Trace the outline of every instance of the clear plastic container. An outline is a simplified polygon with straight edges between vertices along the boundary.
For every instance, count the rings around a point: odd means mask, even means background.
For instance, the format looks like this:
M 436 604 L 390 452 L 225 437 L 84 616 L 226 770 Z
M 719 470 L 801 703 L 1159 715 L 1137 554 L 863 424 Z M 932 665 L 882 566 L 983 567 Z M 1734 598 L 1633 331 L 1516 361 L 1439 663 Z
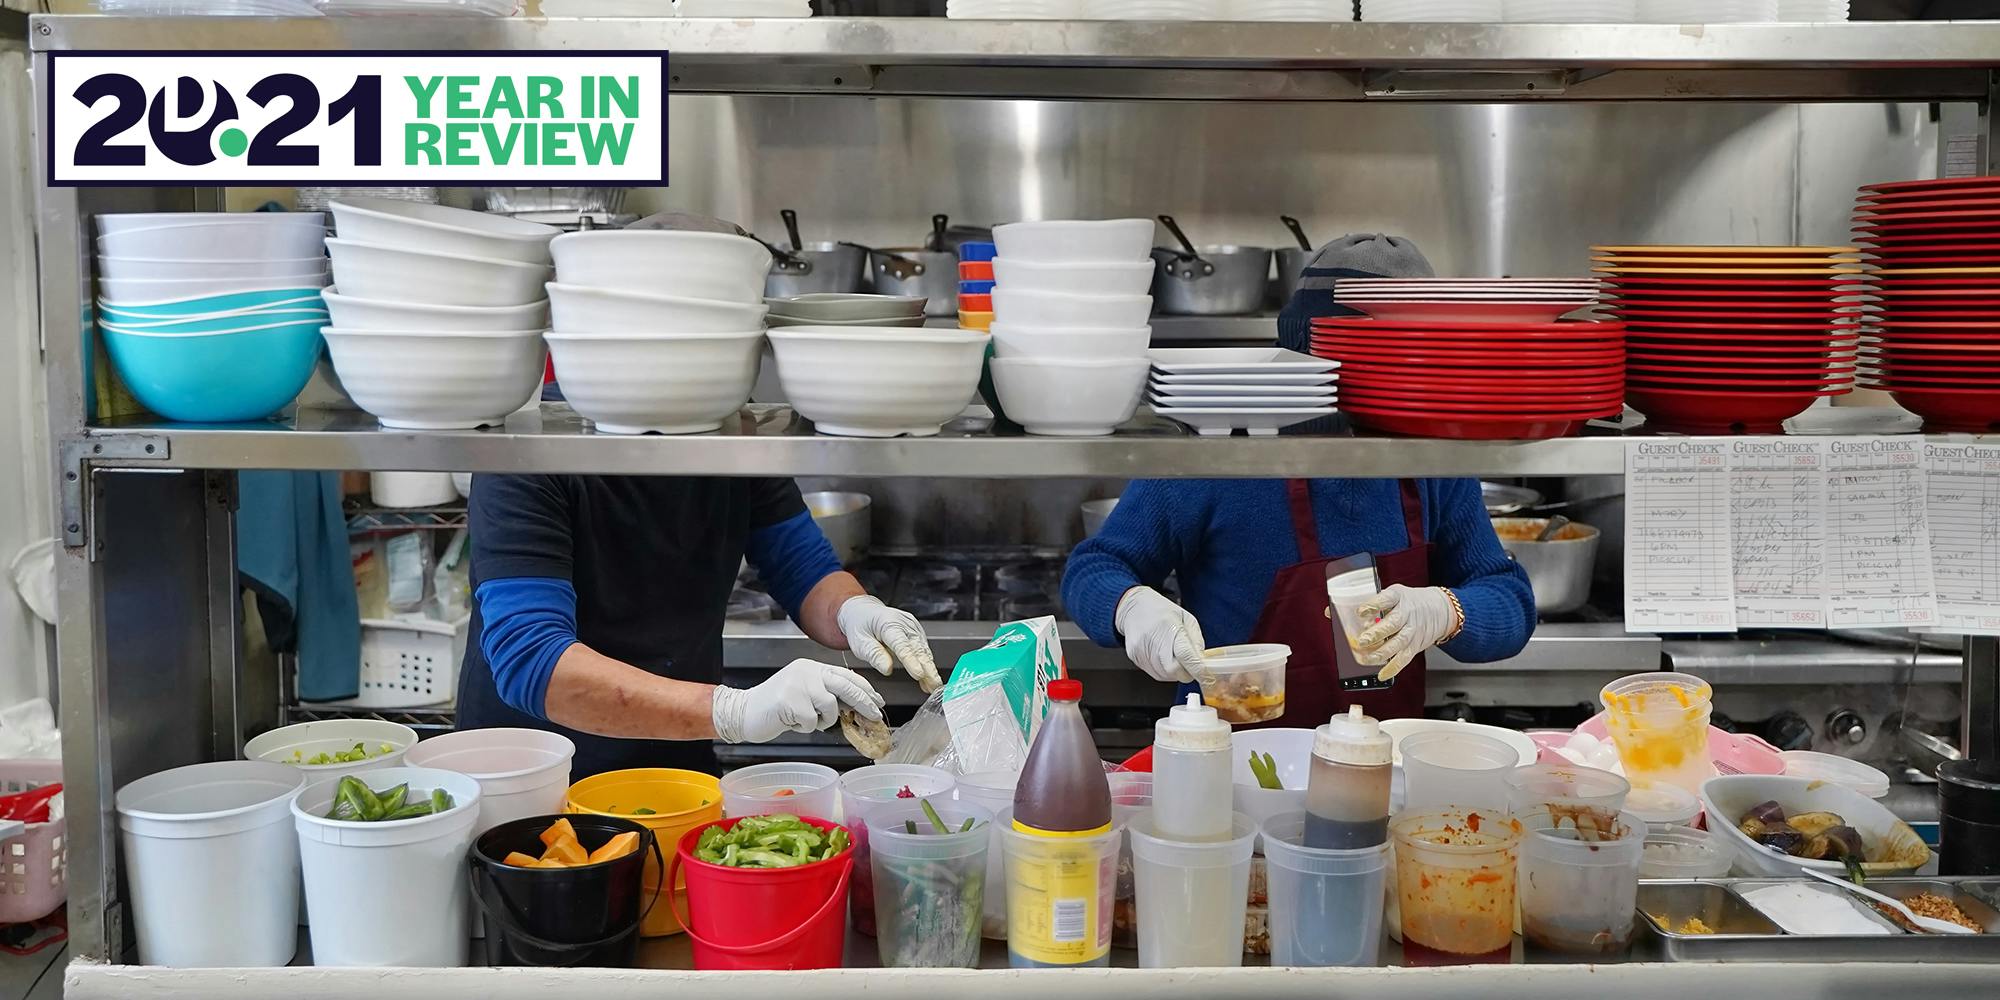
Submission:
M 1652 672 L 1625 676 L 1604 686 L 1599 697 L 1606 709 L 1606 727 L 1619 752 L 1621 764 L 1628 779 L 1636 788 L 1656 783 L 1669 783 L 1698 794 L 1701 784 L 1715 774 L 1708 745 L 1712 690 L 1708 683 L 1692 675 L 1669 672 Z
M 991 815 L 1010 808 L 1019 778 L 1019 771 L 1002 770 L 969 773 L 958 777 L 954 792 L 958 801 L 984 809 Z M 986 884 L 990 890 L 984 894 L 983 935 L 987 939 L 1004 941 L 1006 937 L 1006 897 L 1003 889 L 1004 867 L 1004 850 L 998 828 L 989 824 L 990 846 L 986 856 Z
M 1827 781 L 1850 788 L 1870 798 L 1879 799 L 1886 797 L 1890 789 L 1890 780 L 1884 772 L 1867 764 L 1840 755 L 1808 751 L 1786 751 L 1779 755 L 1783 762 L 1785 775 Z
M 1594 840 L 1614 825 L 1632 788 L 1625 779 L 1611 772 L 1564 763 L 1560 765 L 1533 764 L 1517 767 L 1506 775 L 1509 812 L 1521 818 L 1538 809 L 1545 809 L 1557 819 L 1557 826 L 1581 831 Z
M 908 764 L 879 764 L 860 767 L 839 777 L 842 822 L 853 835 L 854 867 L 849 890 L 849 914 L 855 930 L 868 936 L 875 933 L 875 909 L 866 820 L 873 810 L 915 798 L 935 798 L 934 807 L 950 802 L 955 780 L 952 775 L 938 768 Z M 904 788 L 911 792 L 909 799 L 899 795 Z
M 1232 967 L 1241 965 L 1250 870 L 1258 827 L 1246 814 L 1232 813 L 1228 840 L 1198 842 L 1166 837 L 1158 827 L 1157 798 L 1155 810 L 1135 819 L 1129 830 L 1134 863 L 1136 902 L 1139 914 L 1138 947 L 1141 968 Z
M 1271 816 L 1262 826 L 1262 846 L 1268 868 L 1270 963 L 1274 966 L 1317 967 L 1371 967 L 1378 964 L 1383 925 L 1385 885 L 1393 859 L 1387 843 L 1355 850 L 1312 849 L 1303 845 L 1307 814 L 1301 811 Z
M 1060 838 L 1037 837 L 1016 829 L 1011 808 L 995 816 L 1005 854 L 1010 966 L 1017 968 L 1070 967 L 1108 967 L 1119 853 L 1124 831 L 1115 821 L 1108 833 Z M 1083 956 L 1075 962 L 1059 963 L 1042 960 L 1021 950 L 1022 944 L 1037 954 L 1048 941 L 1071 946 Z
M 1521 826 L 1501 810 L 1448 809 L 1405 813 L 1391 822 L 1390 831 L 1394 845 L 1401 928 L 1406 964 L 1424 965 L 1508 962 L 1512 949 Z
M 1623 811 L 1636 815 L 1647 822 L 1655 832 L 1675 827 L 1692 827 L 1702 815 L 1702 806 L 1699 797 L 1675 785 L 1656 784 L 1643 788 L 1635 788 L 1626 797 Z
M 1356 662 L 1366 666 L 1377 666 L 1388 663 L 1389 654 L 1380 647 L 1364 652 L 1355 645 L 1356 636 L 1380 619 L 1360 614 L 1360 607 L 1381 590 L 1376 568 L 1371 564 L 1341 574 L 1328 580 L 1327 589 L 1330 604 Z
M 1650 831 L 1644 842 L 1638 876 L 1647 879 L 1678 879 L 1718 878 L 1730 875 L 1734 857 L 1731 846 L 1709 831 L 1688 827 L 1676 827 L 1665 830 Z
M 1209 676 L 1200 680 L 1203 701 L 1214 709 L 1224 722 L 1240 725 L 1270 721 L 1284 714 L 1285 668 L 1292 650 L 1284 644 L 1265 643 L 1210 648 L 1203 653 L 1203 666 Z
M 1504 813 L 1507 805 L 1507 786 L 1502 778 L 1520 763 L 1517 751 L 1497 739 L 1470 732 L 1437 731 L 1411 735 L 1400 741 L 1405 783 L 1403 810 L 1410 811 L 1452 807 Z
M 776 813 L 785 813 L 831 820 L 835 817 L 839 801 L 839 774 L 829 767 L 808 762 L 772 762 L 738 769 L 725 774 L 720 780 L 725 818 Z
M 1137 948 L 1138 916 L 1135 901 L 1134 865 L 1129 839 L 1121 840 L 1116 872 L 1112 941 L 1115 948 Z M 1149 810 L 1152 804 L 1152 774 L 1144 772 L 1114 772 L 1106 774 L 1113 801 L 1114 824 L 1122 828 L 1128 827 L 1134 819 Z
M 932 802 L 932 807 L 950 833 L 940 833 L 921 805 L 906 800 L 870 811 L 868 822 L 871 874 L 875 897 L 878 957 L 885 968 L 978 968 L 993 814 L 975 805 L 959 802 Z
M 1628 813 L 1616 816 L 1598 838 L 1574 827 L 1563 809 L 1540 806 L 1515 817 L 1523 829 L 1520 851 L 1519 902 L 1523 938 L 1532 946 L 1549 951 L 1600 956 L 1622 954 L 1631 943 L 1639 866 L 1649 829 L 1642 819 Z

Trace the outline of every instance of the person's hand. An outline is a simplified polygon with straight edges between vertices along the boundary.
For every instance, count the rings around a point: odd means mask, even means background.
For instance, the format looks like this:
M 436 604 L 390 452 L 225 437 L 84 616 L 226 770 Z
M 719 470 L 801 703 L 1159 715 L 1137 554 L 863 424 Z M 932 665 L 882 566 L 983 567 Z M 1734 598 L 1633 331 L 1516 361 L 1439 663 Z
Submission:
M 917 619 L 909 613 L 888 607 L 875 597 L 863 595 L 850 598 L 841 605 L 836 617 L 836 623 L 846 638 L 850 649 L 885 677 L 891 674 L 895 663 L 900 662 L 906 672 L 927 695 L 942 685 L 926 635 Z
M 712 722 L 718 738 L 729 743 L 763 743 L 785 732 L 808 733 L 826 729 L 836 722 L 843 705 L 872 720 L 882 720 L 883 699 L 860 675 L 847 668 L 805 659 L 795 660 L 763 682 L 747 690 L 719 686 L 713 691 Z
M 1379 620 L 1355 636 L 1355 648 L 1363 652 L 1388 654 L 1389 662 L 1378 671 L 1377 680 L 1387 681 L 1397 675 L 1421 652 L 1455 636 L 1463 626 L 1463 612 L 1451 591 L 1441 587 L 1412 588 L 1399 584 L 1390 586 L 1364 602 L 1356 611 L 1363 619 L 1379 616 Z
M 1206 645 L 1200 625 L 1192 614 L 1151 588 L 1135 586 L 1122 596 L 1114 613 L 1114 626 L 1125 639 L 1125 649 L 1131 661 L 1156 680 L 1172 682 L 1191 682 L 1207 672 L 1202 660 Z

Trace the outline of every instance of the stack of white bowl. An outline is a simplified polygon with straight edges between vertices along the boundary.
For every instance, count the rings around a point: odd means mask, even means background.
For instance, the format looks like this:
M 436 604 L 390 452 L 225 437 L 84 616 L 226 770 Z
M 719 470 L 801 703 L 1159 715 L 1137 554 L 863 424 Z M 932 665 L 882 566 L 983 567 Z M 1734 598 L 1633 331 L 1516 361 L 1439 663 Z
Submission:
M 136 213 L 98 215 L 96 325 L 122 381 L 142 405 L 168 419 L 209 423 L 265 418 L 290 403 L 309 380 L 321 350 L 318 330 L 327 315 L 320 293 L 328 281 L 322 213 Z
M 463 429 L 498 423 L 537 398 L 545 366 L 541 335 L 547 326 L 547 304 L 541 289 L 550 276 L 549 242 L 560 230 L 511 218 L 436 205 L 366 197 L 331 201 L 337 235 L 328 239 L 335 285 L 326 294 L 332 324 L 322 331 L 342 390 L 386 427 L 406 429 Z
M 995 227 L 992 378 L 1002 411 L 1030 433 L 1066 436 L 1104 435 L 1133 416 L 1150 368 L 1146 353 L 1150 340 L 1153 221 L 1147 218 L 1093 221 L 1071 220 L 1014 223 Z
M 547 338 L 564 398 L 601 432 L 683 434 L 715 431 L 748 400 L 759 366 L 765 328 L 764 281 L 772 263 L 769 251 L 757 240 L 731 234 L 669 230 L 603 230 L 565 234 L 552 243 L 558 280 L 547 285 L 554 325 Z

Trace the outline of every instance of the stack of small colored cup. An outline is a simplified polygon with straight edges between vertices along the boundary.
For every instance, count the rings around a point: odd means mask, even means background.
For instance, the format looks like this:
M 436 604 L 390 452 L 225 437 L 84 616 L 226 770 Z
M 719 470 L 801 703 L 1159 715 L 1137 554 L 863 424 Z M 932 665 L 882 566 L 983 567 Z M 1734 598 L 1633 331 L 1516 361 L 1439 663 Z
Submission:
M 988 331 L 993 318 L 991 294 L 994 286 L 993 260 L 996 255 L 995 243 L 987 242 L 970 242 L 959 245 L 959 284 L 958 306 L 961 328 Z

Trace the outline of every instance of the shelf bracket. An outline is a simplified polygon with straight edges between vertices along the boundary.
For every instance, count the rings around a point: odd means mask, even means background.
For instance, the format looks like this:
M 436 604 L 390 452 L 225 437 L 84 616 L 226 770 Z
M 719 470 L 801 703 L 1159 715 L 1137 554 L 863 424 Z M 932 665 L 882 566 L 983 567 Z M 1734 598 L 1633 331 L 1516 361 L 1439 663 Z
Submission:
M 1363 89 L 1366 99 L 1386 99 L 1482 101 L 1561 96 L 1569 86 L 1569 73 L 1559 70 L 1387 70 L 1369 71 L 1364 76 Z
M 63 545 L 69 548 L 86 547 L 94 536 L 92 521 L 96 505 L 90 502 L 86 491 L 91 488 L 92 462 L 99 460 L 140 461 L 152 460 L 163 461 L 169 458 L 170 446 L 167 436 L 148 434 L 120 434 L 114 437 L 84 437 L 63 442 L 61 448 L 60 521 Z M 95 559 L 95 548 L 88 554 Z

